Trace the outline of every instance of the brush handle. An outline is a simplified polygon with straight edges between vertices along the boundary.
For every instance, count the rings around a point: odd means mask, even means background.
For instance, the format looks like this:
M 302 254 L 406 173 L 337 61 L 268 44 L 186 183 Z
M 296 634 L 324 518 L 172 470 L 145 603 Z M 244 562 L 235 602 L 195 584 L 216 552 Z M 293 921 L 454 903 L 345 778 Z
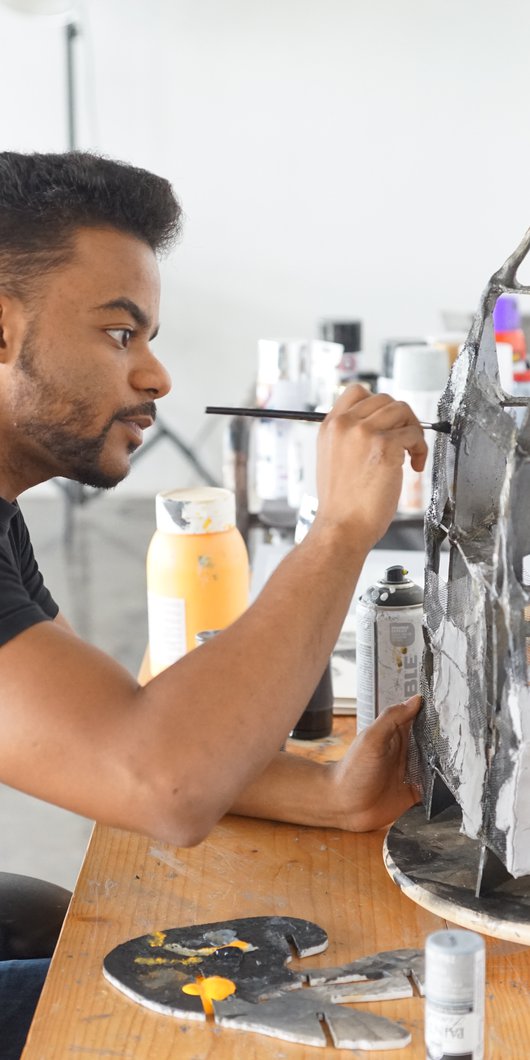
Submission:
M 222 414 L 234 416 L 253 417 L 263 419 L 283 419 L 313 422 L 322 422 L 327 413 L 296 410 L 252 408 L 241 407 L 207 406 L 204 413 Z
M 263 419 L 280 419 L 313 422 L 322 422 L 328 413 L 295 410 L 251 408 L 243 407 L 208 406 L 204 409 L 206 414 L 216 414 L 233 416 L 252 417 Z M 451 430 L 451 424 L 447 421 L 432 422 L 420 422 L 421 428 L 449 434 Z

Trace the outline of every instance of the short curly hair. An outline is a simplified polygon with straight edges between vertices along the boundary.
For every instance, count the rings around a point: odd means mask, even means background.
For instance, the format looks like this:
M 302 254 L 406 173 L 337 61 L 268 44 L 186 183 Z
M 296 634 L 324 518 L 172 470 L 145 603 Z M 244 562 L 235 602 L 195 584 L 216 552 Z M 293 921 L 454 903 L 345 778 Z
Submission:
M 168 181 L 145 170 L 89 152 L 72 151 L 59 154 L 0 152 L 0 287 L 21 298 L 30 298 L 45 274 L 67 262 L 71 257 L 75 232 L 79 227 L 111 227 L 132 235 L 148 244 L 156 255 L 160 255 L 170 249 L 180 233 L 182 217 L 181 207 Z

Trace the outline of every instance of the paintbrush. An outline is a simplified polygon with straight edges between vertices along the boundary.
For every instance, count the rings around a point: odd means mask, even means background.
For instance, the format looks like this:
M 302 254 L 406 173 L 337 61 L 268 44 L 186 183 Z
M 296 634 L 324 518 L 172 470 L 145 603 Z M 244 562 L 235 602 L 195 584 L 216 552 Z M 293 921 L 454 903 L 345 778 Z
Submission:
M 262 419 L 281 419 L 311 422 L 322 422 L 328 413 L 295 410 L 216 406 L 207 406 L 204 412 L 208 414 L 216 414 L 233 416 L 254 417 Z M 451 425 L 449 421 L 439 421 L 435 422 L 420 422 L 420 427 L 442 433 L 449 434 L 451 430 Z

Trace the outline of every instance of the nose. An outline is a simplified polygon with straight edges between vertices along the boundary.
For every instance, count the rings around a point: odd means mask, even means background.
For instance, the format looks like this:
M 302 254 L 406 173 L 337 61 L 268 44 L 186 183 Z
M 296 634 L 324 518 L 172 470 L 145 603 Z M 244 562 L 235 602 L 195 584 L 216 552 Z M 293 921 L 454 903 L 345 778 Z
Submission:
M 135 390 L 149 393 L 154 398 L 162 398 L 171 390 L 171 378 L 167 370 L 148 347 L 140 360 L 130 366 L 129 381 Z

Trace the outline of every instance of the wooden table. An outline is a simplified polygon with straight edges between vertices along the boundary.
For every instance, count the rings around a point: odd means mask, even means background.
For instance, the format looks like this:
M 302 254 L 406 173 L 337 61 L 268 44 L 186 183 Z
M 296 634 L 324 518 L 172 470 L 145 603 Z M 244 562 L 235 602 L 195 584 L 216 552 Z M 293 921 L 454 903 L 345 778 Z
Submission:
M 76 1057 L 115 1057 L 125 1060 L 201 1060 L 215 1056 L 216 1060 L 315 1060 L 319 1057 L 345 1060 L 352 1052 L 301 1046 L 268 1037 L 156 1014 L 126 998 L 103 978 L 101 968 L 103 956 L 120 942 L 154 930 L 246 916 L 287 915 L 306 918 L 320 924 L 329 935 L 328 951 L 309 959 L 312 965 L 335 965 L 384 949 L 423 946 L 426 934 L 448 925 L 406 899 L 386 874 L 381 853 L 383 832 L 357 835 L 330 829 L 313 829 L 227 816 L 200 846 L 187 850 L 107 827 L 95 827 L 22 1060 L 72 1060 Z M 486 1056 L 491 1060 L 522 1060 L 530 1051 L 530 950 L 516 945 L 488 939 Z M 423 1001 L 417 996 L 410 999 L 365 1005 L 374 1012 L 402 1021 L 412 1030 L 412 1044 L 404 1049 L 376 1053 L 391 1060 L 423 1058 Z M 334 737 L 320 745 L 320 756 L 331 759 L 342 754 L 344 735 L 352 730 L 351 718 L 335 719 Z

